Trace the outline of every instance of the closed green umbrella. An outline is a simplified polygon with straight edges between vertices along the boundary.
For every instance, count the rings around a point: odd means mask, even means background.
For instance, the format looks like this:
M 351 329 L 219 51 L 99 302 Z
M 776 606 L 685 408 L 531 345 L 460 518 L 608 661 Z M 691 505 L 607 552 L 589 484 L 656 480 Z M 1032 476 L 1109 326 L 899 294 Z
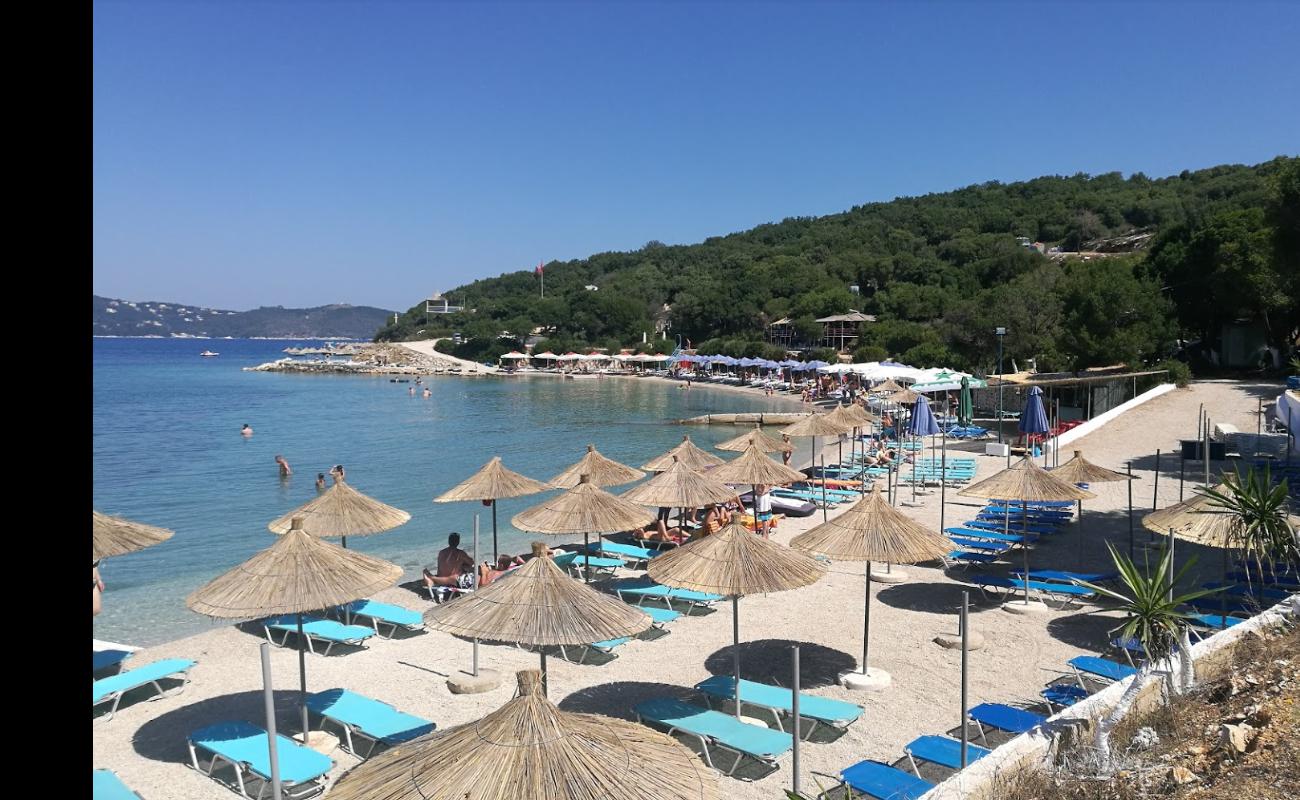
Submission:
M 958 409 L 958 424 L 963 427 L 967 427 L 971 425 L 973 420 L 973 406 L 969 378 L 963 377 L 961 381 Z

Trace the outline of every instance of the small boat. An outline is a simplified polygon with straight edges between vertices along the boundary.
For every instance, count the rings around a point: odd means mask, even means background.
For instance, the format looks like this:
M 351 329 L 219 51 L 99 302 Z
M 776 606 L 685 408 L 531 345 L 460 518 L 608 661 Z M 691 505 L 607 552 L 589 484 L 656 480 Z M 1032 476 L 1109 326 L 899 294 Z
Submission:
M 219 353 L 208 350 L 205 350 L 199 354 L 202 357 L 215 357 L 219 355 Z

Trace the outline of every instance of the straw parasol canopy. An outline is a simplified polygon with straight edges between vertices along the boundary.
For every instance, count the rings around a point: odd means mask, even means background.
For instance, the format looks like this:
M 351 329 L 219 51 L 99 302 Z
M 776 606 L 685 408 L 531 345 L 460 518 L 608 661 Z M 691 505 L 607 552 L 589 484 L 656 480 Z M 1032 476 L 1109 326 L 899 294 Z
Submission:
M 743 452 L 753 443 L 763 452 L 787 452 L 792 451 L 793 447 L 790 443 L 775 439 L 763 433 L 760 425 L 756 424 L 752 430 L 716 445 L 715 448 L 724 451 Z
M 724 463 L 724 460 L 699 448 L 690 441 L 689 435 L 683 435 L 683 441 L 671 450 L 644 464 L 640 469 L 656 472 L 664 471 L 670 468 L 674 460 L 680 461 L 692 470 L 699 470 Z
M 601 715 L 564 712 L 548 701 L 540 691 L 541 675 L 536 671 L 518 672 L 518 696 L 484 718 L 398 746 L 367 760 L 341 777 L 330 791 L 331 800 L 428 800 L 432 798 L 473 798 L 477 800 L 514 800 L 518 798 L 548 798 L 559 800 L 718 800 L 717 778 L 694 753 L 671 737 L 642 725 Z
M 108 515 L 92 510 L 92 560 L 134 552 L 158 544 L 171 538 L 175 533 L 171 530 L 139 523 L 122 518 Z
M 267 548 L 190 594 L 185 603 L 191 610 L 210 617 L 226 619 L 249 619 L 293 614 L 297 616 L 302 725 L 305 740 L 308 730 L 307 689 L 305 667 L 306 637 L 302 634 L 303 613 L 345 604 L 394 585 L 402 577 L 403 569 L 397 565 L 332 544 L 303 530 L 303 517 L 294 517 L 289 531 Z
M 452 502 L 478 500 L 492 507 L 493 559 L 498 558 L 497 500 L 542 492 L 553 487 L 504 468 L 499 457 L 494 456 L 491 460 L 466 480 L 434 499 L 434 502 Z
M 902 385 L 897 383 L 895 379 L 891 377 L 871 389 L 872 393 L 877 393 L 886 394 L 894 392 L 901 391 L 905 389 Z
M 826 567 L 814 558 L 751 532 L 736 519 L 713 535 L 694 540 L 682 546 L 665 552 L 649 562 L 648 572 L 652 579 L 667 586 L 726 595 L 731 597 L 796 589 L 814 583 L 824 575 Z
M 791 542 L 793 548 L 825 555 L 833 560 L 856 561 L 879 561 L 900 564 L 911 564 L 934 560 L 947 555 L 953 549 L 950 541 L 938 533 L 923 526 L 889 504 L 877 485 L 846 512 L 795 537 Z
M 436 606 L 425 613 L 425 620 L 433 627 L 458 636 L 531 645 L 580 645 L 635 635 L 651 627 L 651 618 L 637 608 L 573 579 L 546 556 L 543 543 L 535 543 L 533 558 L 521 567 L 483 587 L 452 602 Z
M 207 616 L 226 619 L 248 619 L 318 610 L 343 604 L 395 585 L 404 572 L 400 566 L 332 544 L 308 533 L 303 526 L 301 518 L 295 518 L 291 529 L 269 547 L 190 594 L 186 601 L 188 608 Z
M 475 473 L 464 481 L 436 498 L 434 502 L 440 503 L 475 500 L 484 501 L 515 497 L 546 491 L 552 487 L 505 468 L 499 456 L 494 457 Z
M 588 475 L 592 484 L 600 487 L 624 484 L 644 477 L 644 472 L 608 458 L 598 452 L 592 444 L 588 444 L 586 453 L 579 461 L 550 480 L 550 486 L 562 489 L 569 489 L 577 486 L 582 475 Z
M 1048 471 L 1053 475 L 1070 483 L 1098 483 L 1130 480 L 1132 476 L 1104 468 L 1090 462 L 1083 457 L 1081 450 L 1074 450 L 1072 459 Z
M 739 596 L 796 589 L 815 583 L 825 574 L 826 566 L 812 557 L 750 532 L 737 518 L 716 533 L 693 541 L 656 557 L 649 562 L 648 573 L 651 579 L 668 586 L 731 596 L 733 608 L 733 662 L 736 698 L 740 697 Z M 735 703 L 735 714 L 739 719 L 741 703 Z
M 1075 501 L 1096 498 L 1093 493 L 1079 488 L 1055 476 L 1036 464 L 1032 458 L 1024 457 L 1014 465 L 962 490 L 958 494 L 963 496 L 1006 501 L 1036 502 L 1051 501 Z M 1029 547 L 1022 547 L 1024 562 L 1024 582 L 1025 590 L 1023 607 L 1027 610 L 1031 607 L 1029 599 Z M 1028 535 L 1028 506 L 1021 506 L 1022 529 L 1027 541 Z M 1008 512 L 1006 531 L 1010 530 L 1010 516 Z
M 784 428 L 781 433 L 791 436 L 814 436 L 837 435 L 850 431 L 854 426 L 834 417 L 830 414 L 811 414 L 803 419 Z
M 584 475 L 577 486 L 538 505 L 519 513 L 512 518 L 512 524 L 520 530 L 548 534 L 583 534 L 625 531 L 641 527 L 654 521 L 656 514 L 635 503 L 607 492 L 592 484 Z
M 889 504 L 877 485 L 845 513 L 795 537 L 790 543 L 795 549 L 818 553 L 834 560 L 866 561 L 865 580 L 863 654 L 860 673 L 864 676 L 880 675 L 879 671 L 872 673 L 869 666 L 869 633 L 871 597 L 871 562 L 916 563 L 942 558 L 952 551 L 952 543 L 945 537 L 921 525 Z
M 1040 467 L 1030 458 L 1025 457 L 1012 466 L 960 491 L 958 495 L 987 499 L 1037 502 L 1048 501 L 1068 501 L 1093 499 L 1097 496 L 1088 491 L 1081 489 Z
M 854 427 L 863 427 L 879 421 L 877 417 L 856 404 L 839 405 L 827 415 L 842 424 Z
M 1198 492 L 1188 499 L 1145 515 L 1142 519 L 1143 526 L 1149 530 L 1161 534 L 1172 532 L 1175 537 L 1194 543 L 1221 548 L 1227 548 L 1240 531 L 1240 521 L 1236 515 L 1216 505 L 1210 496 Z M 1223 483 L 1213 488 L 1220 493 L 1226 492 L 1227 488 Z
M 774 460 L 763 453 L 757 445 L 751 445 L 737 458 L 707 472 L 708 477 L 723 483 L 747 484 L 783 485 L 806 478 L 803 474 Z
M 289 531 L 295 518 L 302 518 L 302 529 L 311 535 L 333 537 L 364 536 L 383 532 L 404 524 L 411 518 L 409 513 L 383 503 L 360 492 L 341 479 L 336 479 L 334 485 L 311 501 L 270 523 L 267 528 L 273 533 L 284 534 Z
M 647 481 L 623 493 L 620 498 L 640 505 L 673 508 L 695 508 L 711 504 L 728 502 L 736 497 L 737 492 L 716 478 L 714 474 L 720 467 L 707 474 L 702 474 L 686 467 L 682 462 L 675 460 L 670 467 Z

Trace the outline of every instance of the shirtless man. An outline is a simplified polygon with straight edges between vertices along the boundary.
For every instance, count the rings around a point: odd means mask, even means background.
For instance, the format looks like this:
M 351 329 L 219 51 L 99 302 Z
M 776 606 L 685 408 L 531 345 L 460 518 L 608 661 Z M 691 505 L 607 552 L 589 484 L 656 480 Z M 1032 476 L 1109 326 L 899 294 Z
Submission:
M 291 469 L 287 462 L 282 455 L 276 455 L 274 459 L 279 468 L 279 473 L 282 478 L 290 476 L 292 473 Z
M 92 617 L 98 615 L 102 609 L 102 600 L 101 596 L 104 589 L 104 584 L 100 576 L 98 569 L 99 561 L 96 560 L 93 565 L 93 584 L 92 591 L 93 595 L 92 608 Z
M 241 435 L 245 437 L 251 437 L 254 433 L 252 428 L 248 424 L 244 424 L 241 430 Z
M 426 588 L 437 586 L 467 589 L 473 588 L 475 567 L 472 557 L 459 547 L 461 537 L 459 533 L 453 532 L 448 536 L 448 546 L 438 553 L 436 565 L 425 566 L 423 573 Z

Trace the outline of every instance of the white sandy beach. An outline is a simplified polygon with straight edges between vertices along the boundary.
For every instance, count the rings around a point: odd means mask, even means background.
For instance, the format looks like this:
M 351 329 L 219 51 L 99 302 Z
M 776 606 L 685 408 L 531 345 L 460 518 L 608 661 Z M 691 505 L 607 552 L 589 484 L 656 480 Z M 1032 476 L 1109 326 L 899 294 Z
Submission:
M 801 753 L 804 791 L 834 782 L 825 777 L 865 757 L 895 762 L 903 744 L 921 734 L 946 732 L 959 724 L 959 653 L 932 644 L 935 634 L 954 632 L 965 570 L 907 566 L 910 581 L 894 586 L 874 585 L 871 663 L 893 674 L 893 687 L 874 694 L 851 693 L 834 684 L 835 673 L 856 667 L 861 650 L 863 565 L 837 562 L 821 582 L 796 592 L 743 598 L 739 607 L 746 676 L 788 681 L 788 642 L 803 642 L 804 689 L 819 695 L 863 704 L 867 713 L 836 741 L 805 743 Z M 110 722 L 92 722 L 93 767 L 110 768 L 145 797 L 199 800 L 235 795 L 187 766 L 186 733 L 223 719 L 263 722 L 259 655 L 260 633 L 214 623 L 212 631 L 138 652 L 128 664 L 141 665 L 170 656 L 196 659 L 191 686 L 180 696 L 126 704 Z M 512 698 L 515 669 L 536 667 L 537 655 L 506 645 L 481 645 L 481 664 L 506 674 L 500 688 L 481 695 L 451 695 L 444 676 L 469 668 L 471 644 L 435 631 L 394 640 L 374 639 L 364 651 L 306 658 L 309 691 L 345 687 L 433 721 L 442 729 L 477 719 Z M 657 695 L 687 696 L 692 685 L 712 674 L 730 674 L 731 606 L 725 602 L 707 615 L 684 617 L 669 625 L 670 634 L 651 641 L 635 640 L 619 649 L 619 658 L 597 667 L 550 658 L 550 695 L 562 708 L 627 717 L 633 704 Z M 1044 683 L 1061 674 L 1069 657 L 1102 650 L 1112 621 L 1088 608 L 1017 617 L 987 602 L 972 588 L 972 629 L 986 636 L 986 647 L 970 655 L 970 702 L 1033 702 Z M 1175 452 L 1179 439 L 1195 437 L 1197 408 L 1202 402 L 1215 420 L 1253 431 L 1257 397 L 1276 397 L 1277 384 L 1206 382 L 1168 393 L 1128 413 L 1065 450 L 1081 449 L 1090 461 L 1119 471 L 1133 461 L 1136 518 L 1153 507 L 1154 451 Z M 1103 569 L 1110 563 L 1102 541 L 1128 546 L 1127 492 L 1121 483 L 1091 487 L 1099 498 L 1085 503 L 1084 528 L 1045 540 L 1030 551 L 1034 568 Z M 281 732 L 297 732 L 297 654 L 292 649 L 272 648 Z M 775 798 L 790 784 L 791 758 L 787 753 L 776 772 L 753 783 L 719 776 L 724 798 Z M 1155 504 L 1162 507 L 1179 499 L 1178 460 L 1164 457 Z M 936 489 L 907 511 L 924 524 L 939 525 L 939 493 Z M 376 596 L 421 612 L 431 605 L 425 597 L 400 586 Z M 948 492 L 946 517 L 949 525 L 967 518 L 981 503 Z M 782 542 L 822 521 L 820 512 L 809 518 L 784 520 L 774 535 Z M 1178 559 L 1197 554 L 1206 580 L 1218 575 L 1218 554 L 1183 545 Z M 979 455 L 977 480 L 998 471 L 1006 461 Z M 358 762 L 342 750 L 334 750 L 335 777 Z M 1012 567 L 998 563 L 984 572 L 1003 575 Z M 1149 538 L 1135 518 L 1138 542 Z M 807 440 L 799 440 L 797 455 L 807 454 Z M 443 543 L 430 542 L 430 556 Z

